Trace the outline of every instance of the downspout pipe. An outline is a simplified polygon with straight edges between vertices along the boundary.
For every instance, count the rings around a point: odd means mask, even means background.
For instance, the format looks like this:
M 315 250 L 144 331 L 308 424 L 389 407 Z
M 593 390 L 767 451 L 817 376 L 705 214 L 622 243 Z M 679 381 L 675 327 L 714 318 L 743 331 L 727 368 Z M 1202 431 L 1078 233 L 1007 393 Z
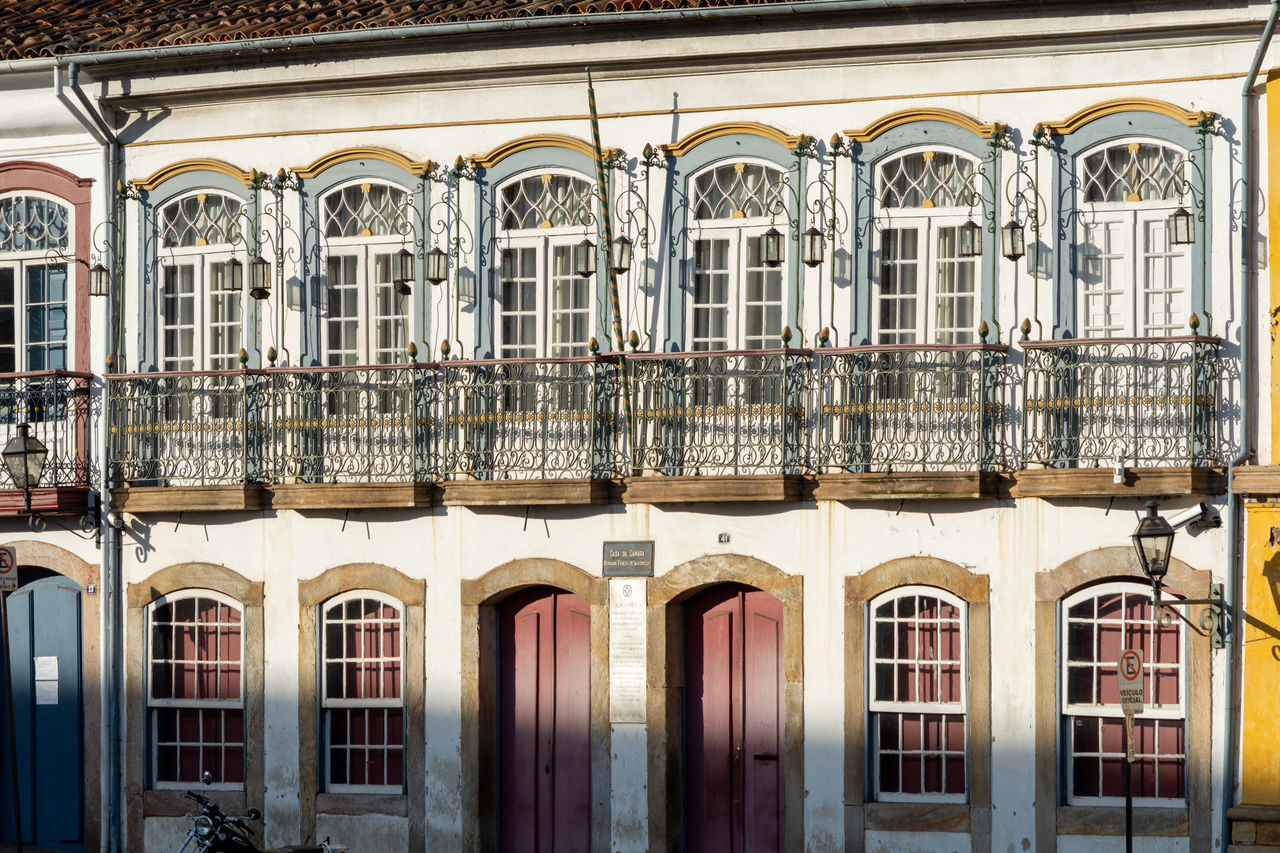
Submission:
M 106 757 L 98 787 L 108 791 L 108 818 L 107 849 L 113 853 L 121 850 L 120 783 L 122 778 L 120 745 L 122 688 L 121 631 L 121 532 L 108 523 L 109 513 L 103 512 L 101 523 L 105 525 L 103 565 L 106 622 L 103 640 L 103 655 L 109 675 L 103 687 L 103 699 L 107 709 Z M 103 148 L 103 213 L 108 217 L 113 215 L 119 160 L 119 140 L 79 86 L 79 65 L 73 62 L 67 67 L 68 87 L 75 96 L 75 102 L 69 97 L 63 83 L 61 65 L 54 67 L 54 91 L 56 96 Z M 105 473 L 110 470 L 108 427 L 103 417 L 99 419 L 95 436 L 103 476 L 98 497 L 99 507 L 109 508 L 110 495 Z M 112 264 L 120 251 L 120 233 L 118 227 L 107 234 Z M 104 377 L 100 390 L 102 405 L 100 411 L 108 413 L 107 384 Z M 112 305 L 107 304 L 107 327 L 111 328 Z
M 1241 529 L 1243 500 L 1234 490 L 1235 467 L 1247 463 L 1253 452 L 1251 389 L 1253 373 L 1252 352 L 1257 266 L 1257 232 L 1254 187 L 1256 182 L 1255 151 L 1254 88 L 1280 16 L 1280 0 L 1272 0 L 1270 12 L 1248 73 L 1242 87 L 1241 132 L 1242 196 L 1240 319 L 1240 390 L 1239 451 L 1229 462 L 1227 472 L 1228 545 L 1225 598 L 1231 608 L 1231 639 L 1227 709 L 1224 724 L 1225 768 L 1222 799 L 1224 837 L 1230 839 L 1230 823 L 1225 814 L 1235 804 L 1236 790 L 1240 782 L 1243 742 L 1240 736 L 1241 728 L 1243 673 L 1243 600 L 1247 567 L 1240 558 L 1243 533 Z

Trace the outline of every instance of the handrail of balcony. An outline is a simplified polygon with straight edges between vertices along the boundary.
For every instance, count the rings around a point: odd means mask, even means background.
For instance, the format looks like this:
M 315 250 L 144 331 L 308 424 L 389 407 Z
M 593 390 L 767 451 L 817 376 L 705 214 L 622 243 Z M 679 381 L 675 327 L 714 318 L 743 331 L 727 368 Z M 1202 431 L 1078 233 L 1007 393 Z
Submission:
M 29 434 L 43 443 L 49 451 L 38 487 L 91 489 L 96 487 L 98 477 L 89 448 L 92 438 L 89 428 L 90 407 L 94 404 L 90 392 L 93 373 L 61 369 L 0 373 L 0 447 L 17 435 L 17 426 L 22 423 L 29 424 Z
M 881 344 L 818 350 L 815 387 L 815 463 L 819 471 L 861 473 L 916 471 L 999 470 L 1010 467 L 1013 455 L 1007 439 L 1009 381 L 1005 369 L 1008 347 L 998 344 L 929 345 L 907 344 Z
M 1109 467 L 1116 464 L 1158 467 L 1214 465 L 1221 460 L 1216 409 L 1221 383 L 1220 338 L 1197 334 L 1156 338 L 1093 338 L 1025 342 L 1025 374 L 1023 386 L 1023 464 L 1050 467 Z

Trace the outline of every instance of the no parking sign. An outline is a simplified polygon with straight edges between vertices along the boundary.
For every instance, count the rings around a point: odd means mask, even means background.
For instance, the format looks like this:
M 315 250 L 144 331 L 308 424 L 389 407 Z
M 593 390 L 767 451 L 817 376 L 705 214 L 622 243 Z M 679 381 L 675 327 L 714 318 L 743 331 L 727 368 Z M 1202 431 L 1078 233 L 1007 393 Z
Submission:
M 17 566 L 16 551 L 13 547 L 5 546 L 0 546 L 0 592 L 17 590 Z

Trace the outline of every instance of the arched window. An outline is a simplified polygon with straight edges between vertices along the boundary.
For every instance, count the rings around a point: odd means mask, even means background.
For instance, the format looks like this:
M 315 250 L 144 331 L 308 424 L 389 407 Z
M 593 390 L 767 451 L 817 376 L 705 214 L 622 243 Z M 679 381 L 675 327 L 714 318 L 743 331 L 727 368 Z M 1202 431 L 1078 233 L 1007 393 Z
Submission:
M 385 183 L 360 182 L 342 186 L 323 196 L 320 217 L 327 252 L 326 261 L 327 282 L 323 343 L 328 366 L 405 363 L 409 336 L 409 295 L 397 289 L 394 280 L 394 256 L 405 246 L 406 236 L 411 233 L 411 201 L 407 190 Z
M 68 263 L 71 234 L 70 208 L 59 200 L 37 195 L 0 195 L 0 373 L 67 368 L 69 268 Z
M 694 352 L 733 349 L 762 349 L 780 346 L 783 323 L 783 265 L 771 267 L 764 264 L 762 237 L 776 214 L 786 215 L 785 172 L 772 165 L 747 162 L 717 164 L 694 176 L 691 185 L 691 229 L 694 266 L 689 346 Z
M 576 175 L 545 173 L 520 176 L 499 187 L 497 211 L 500 248 L 500 268 L 495 335 L 497 356 L 513 358 L 586 356 L 593 326 L 591 280 L 577 275 L 574 266 L 574 247 L 594 232 L 596 202 L 593 184 Z
M 161 271 L 159 307 L 160 342 L 159 353 L 162 371 L 227 370 L 239 368 L 238 351 L 245 345 L 243 288 L 245 215 L 243 201 L 217 192 L 196 192 L 169 202 L 160 208 L 157 223 L 161 248 Z
M 365 591 L 345 594 L 321 605 L 321 657 L 322 735 L 325 790 L 332 792 L 353 792 L 400 793 L 405 783 L 404 762 L 405 726 L 404 697 L 404 624 L 401 604 L 374 593 Z
M 870 697 L 871 769 L 876 799 L 884 801 L 918 800 L 963 802 L 968 794 L 966 605 L 962 600 L 937 588 L 916 586 L 893 589 L 870 601 L 868 664 Z
M 1184 194 L 1186 151 L 1157 141 L 1130 140 L 1109 143 L 1082 153 L 1077 162 L 1078 221 L 1076 270 L 1082 335 L 1086 337 L 1164 336 L 1182 333 L 1190 315 L 1191 247 L 1172 244 L 1167 220 L 1178 207 Z
M 949 151 L 924 149 L 905 152 L 882 162 L 877 170 L 876 209 L 875 223 L 879 258 L 873 325 L 876 342 L 884 344 L 973 344 L 979 319 L 978 279 L 980 257 L 960 254 L 961 226 L 973 215 L 976 197 L 977 162 L 967 155 Z
M 207 771 L 219 787 L 240 787 L 245 781 L 245 736 L 243 664 L 243 621 L 241 605 L 225 596 L 209 591 L 185 591 L 156 599 L 147 611 L 147 697 L 151 776 L 154 788 L 195 785 Z
M 1116 804 L 1124 794 L 1124 774 L 1126 770 L 1125 721 L 1119 701 L 1118 662 L 1121 650 L 1134 649 L 1142 654 L 1145 709 L 1133 722 L 1135 760 L 1132 766 L 1132 790 L 1135 804 L 1166 805 L 1186 798 L 1186 766 L 1185 635 L 1182 623 L 1175 618 L 1167 627 L 1159 624 L 1153 611 L 1150 586 L 1133 583 L 1113 583 L 1086 588 L 1062 601 L 1061 670 L 1062 734 L 1068 801 L 1072 804 Z

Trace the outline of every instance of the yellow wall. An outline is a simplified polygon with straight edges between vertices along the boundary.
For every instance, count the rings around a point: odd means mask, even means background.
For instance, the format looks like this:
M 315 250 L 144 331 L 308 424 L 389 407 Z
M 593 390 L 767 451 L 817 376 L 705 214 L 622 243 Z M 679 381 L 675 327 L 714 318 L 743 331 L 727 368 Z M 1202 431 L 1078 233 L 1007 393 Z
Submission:
M 1248 504 L 1246 510 L 1246 562 L 1244 600 L 1244 678 L 1242 690 L 1242 803 L 1280 805 L 1280 728 L 1277 724 L 1277 715 L 1280 710 L 1280 543 L 1280 521 L 1280 504 Z

